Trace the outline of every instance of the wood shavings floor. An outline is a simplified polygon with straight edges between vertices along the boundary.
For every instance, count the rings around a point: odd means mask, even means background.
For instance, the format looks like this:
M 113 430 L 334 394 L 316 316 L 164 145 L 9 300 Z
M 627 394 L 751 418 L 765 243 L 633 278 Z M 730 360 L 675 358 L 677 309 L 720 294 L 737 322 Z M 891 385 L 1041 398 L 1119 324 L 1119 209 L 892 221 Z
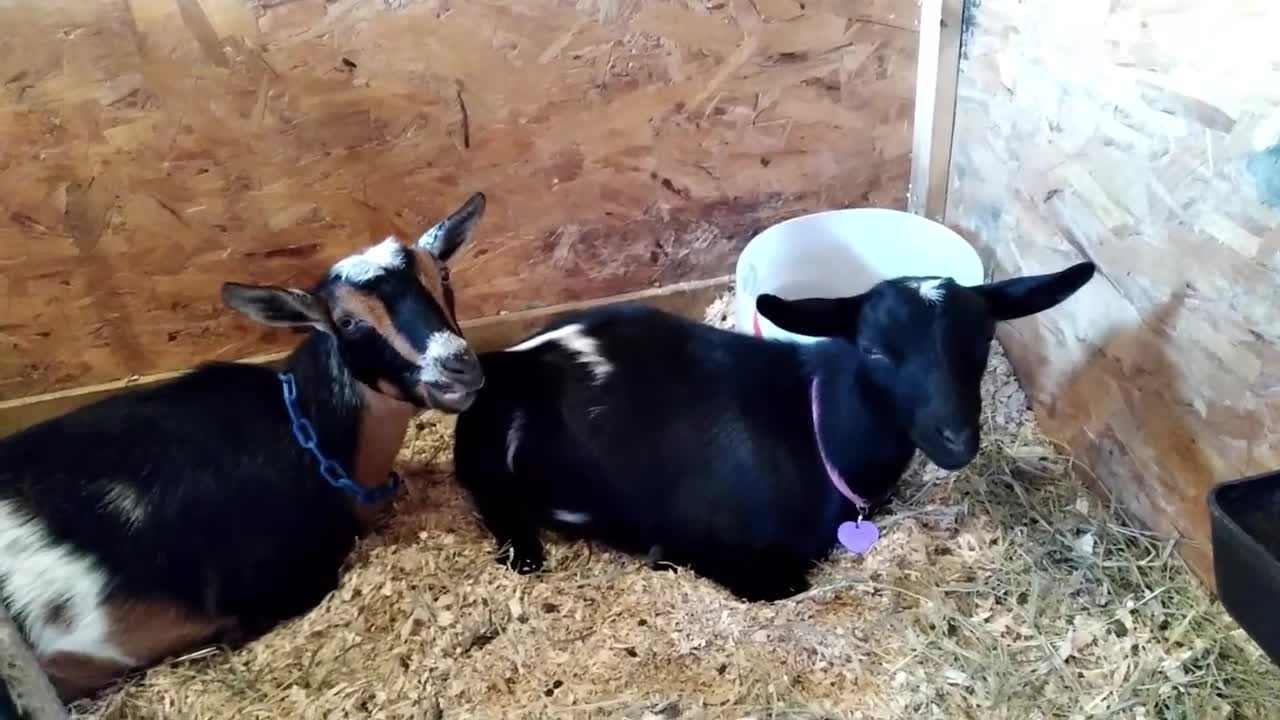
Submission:
M 79 712 L 79 716 L 117 719 L 560 718 L 1011 718 L 1264 718 L 1266 705 L 1280 695 L 1280 677 L 1256 648 L 1197 587 L 1166 543 L 1134 530 L 1073 479 L 1071 462 L 1039 435 L 1009 365 L 997 350 L 984 389 L 987 417 L 983 454 L 968 470 L 948 475 L 921 461 L 904 484 L 879 544 L 865 560 L 839 554 L 813 575 L 814 591 L 776 604 L 743 604 L 694 575 L 650 571 L 643 562 L 597 548 L 551 540 L 546 574 L 521 578 L 492 562 L 492 546 L 449 477 L 450 420 L 420 419 L 400 458 L 409 490 L 386 529 L 362 545 L 340 590 L 314 611 L 242 650 L 161 667 Z M 708 321 L 727 326 L 728 297 L 709 308 Z

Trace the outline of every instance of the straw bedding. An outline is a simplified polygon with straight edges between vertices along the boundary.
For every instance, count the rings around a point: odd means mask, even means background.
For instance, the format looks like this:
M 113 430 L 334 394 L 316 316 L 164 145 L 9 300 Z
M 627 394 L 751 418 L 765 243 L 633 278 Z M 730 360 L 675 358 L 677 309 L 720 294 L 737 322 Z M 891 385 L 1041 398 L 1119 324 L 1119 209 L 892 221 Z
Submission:
M 997 349 L 985 386 L 985 448 L 970 468 L 947 474 L 920 460 L 882 523 L 883 538 L 866 559 L 839 553 L 813 575 L 814 589 L 803 596 L 773 604 L 744 604 L 691 573 L 653 572 L 643 562 L 589 545 L 550 541 L 545 574 L 521 577 L 493 563 L 491 543 L 449 477 L 451 421 L 423 417 L 400 456 L 409 491 L 385 529 L 360 546 L 340 589 L 313 611 L 238 652 L 212 652 L 161 667 L 76 712 L 81 716 L 119 719 L 558 718 L 1011 718 L 1261 718 L 1280 693 L 1280 675 L 1188 575 L 1168 544 L 1132 528 L 1118 512 L 1082 488 L 1079 467 L 1039 434 L 1011 369 Z M 727 326 L 728 297 L 708 310 L 708 321 Z

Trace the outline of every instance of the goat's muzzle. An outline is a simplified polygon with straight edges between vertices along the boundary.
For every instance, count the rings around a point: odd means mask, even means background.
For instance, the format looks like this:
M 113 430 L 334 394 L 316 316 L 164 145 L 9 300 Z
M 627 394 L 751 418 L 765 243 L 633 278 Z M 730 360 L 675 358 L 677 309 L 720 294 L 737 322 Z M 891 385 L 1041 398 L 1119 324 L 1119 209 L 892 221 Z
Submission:
M 463 412 L 473 403 L 477 392 L 484 386 L 485 378 L 480 362 L 475 353 L 468 349 L 464 351 L 451 354 L 439 360 L 429 379 L 419 383 L 416 389 L 425 406 L 446 412 Z

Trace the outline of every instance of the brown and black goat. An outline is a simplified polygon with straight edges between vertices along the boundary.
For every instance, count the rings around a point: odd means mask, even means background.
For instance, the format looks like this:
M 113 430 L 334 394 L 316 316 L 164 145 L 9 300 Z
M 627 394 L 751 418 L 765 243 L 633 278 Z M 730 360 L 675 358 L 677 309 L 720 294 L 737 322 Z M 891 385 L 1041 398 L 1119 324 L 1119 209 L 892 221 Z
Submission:
M 95 692 L 129 672 L 210 643 L 243 641 L 313 607 L 336 586 L 348 552 L 397 488 L 392 465 L 413 414 L 428 408 L 454 414 L 468 407 L 483 383 L 482 369 L 457 324 L 446 263 L 471 233 L 484 211 L 485 197 L 478 193 L 410 245 L 391 238 L 337 262 L 311 290 L 227 283 L 221 291 L 225 304 L 264 324 L 310 330 L 279 370 L 241 363 L 209 362 L 169 382 L 99 401 L 0 440 L 0 596 L 65 702 Z

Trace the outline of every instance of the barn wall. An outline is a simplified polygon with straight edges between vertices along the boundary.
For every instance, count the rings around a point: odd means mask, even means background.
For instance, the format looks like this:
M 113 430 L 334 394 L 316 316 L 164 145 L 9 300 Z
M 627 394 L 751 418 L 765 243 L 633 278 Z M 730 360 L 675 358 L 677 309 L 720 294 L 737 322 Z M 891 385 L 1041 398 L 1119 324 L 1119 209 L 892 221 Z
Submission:
M 1098 262 L 1102 274 L 1066 305 L 1039 318 L 1013 323 L 1000 336 L 1050 433 L 1070 445 L 1122 502 L 1154 529 L 1186 538 L 1180 547 L 1193 568 L 1212 583 L 1206 493 L 1214 483 L 1280 466 L 1280 45 L 1280 4 L 1267 0 L 1213 3 L 1184 0 L 1082 0 L 1073 3 L 972 0 L 965 27 L 947 218 L 983 248 L 997 276 L 1053 270 L 1086 257 Z
M 222 0 L 15 0 L 0 4 L 0 116 L 0 400 L 184 368 L 200 360 L 242 358 L 281 350 L 293 336 L 252 326 L 219 307 L 217 289 L 224 280 L 306 284 L 337 257 L 390 232 L 411 236 L 477 189 L 490 195 L 490 210 L 476 241 L 454 265 L 461 317 L 471 319 L 724 275 L 751 232 L 788 215 L 838 205 L 902 206 L 906 192 L 918 9 L 912 0 Z

